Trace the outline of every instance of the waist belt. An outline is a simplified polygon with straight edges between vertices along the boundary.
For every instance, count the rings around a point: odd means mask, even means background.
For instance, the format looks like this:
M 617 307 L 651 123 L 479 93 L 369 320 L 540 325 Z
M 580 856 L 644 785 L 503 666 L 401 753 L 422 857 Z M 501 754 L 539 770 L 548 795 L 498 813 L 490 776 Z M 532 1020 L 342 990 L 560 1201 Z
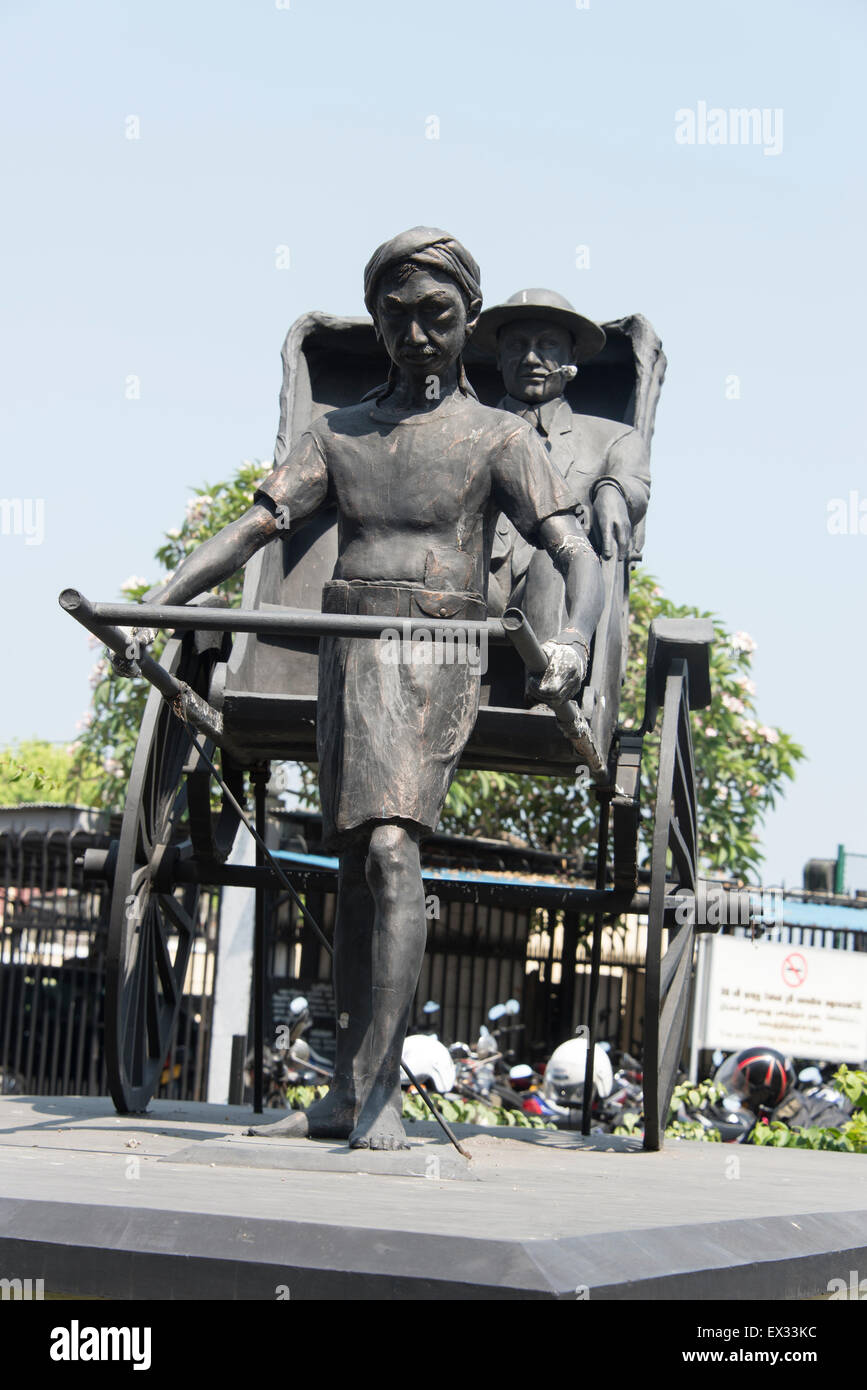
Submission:
M 377 582 L 336 580 L 327 582 L 322 589 L 322 613 L 353 614 L 389 617 L 437 617 L 448 619 L 485 620 L 487 616 L 487 604 L 477 593 L 446 591 L 432 591 L 417 585 L 386 584 Z

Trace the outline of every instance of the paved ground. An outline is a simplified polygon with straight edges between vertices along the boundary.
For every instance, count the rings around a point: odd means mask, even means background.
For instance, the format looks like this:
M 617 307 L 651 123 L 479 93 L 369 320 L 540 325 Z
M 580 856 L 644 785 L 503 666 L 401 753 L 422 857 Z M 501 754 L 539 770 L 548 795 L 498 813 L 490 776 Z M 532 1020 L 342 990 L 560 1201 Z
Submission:
M 198 1266 L 200 1287 L 215 1296 L 263 1297 L 281 1268 L 299 1296 L 365 1296 L 437 1297 L 456 1287 L 560 1298 L 584 1285 L 601 1296 L 703 1297 L 743 1296 L 799 1297 L 823 1292 L 828 1279 L 867 1265 L 867 1163 L 863 1156 L 676 1142 L 658 1154 L 644 1154 L 635 1141 L 558 1133 L 456 1127 L 473 1158 L 467 1163 L 427 1124 L 410 1126 L 413 1147 L 407 1154 L 372 1154 L 321 1141 L 247 1137 L 250 1109 L 155 1101 L 145 1117 L 118 1117 L 107 1098 L 0 1098 L 0 1253 L 4 1265 L 27 1250 L 58 1288 L 73 1275 L 82 1285 L 68 1292 L 113 1292 L 123 1296 L 198 1296 L 173 1269 L 173 1294 L 142 1293 L 150 1280 L 144 1256 Z M 119 1278 L 118 1253 L 128 1248 L 139 1255 L 138 1283 Z M 349 1278 L 360 1280 L 366 1292 L 351 1292 Z

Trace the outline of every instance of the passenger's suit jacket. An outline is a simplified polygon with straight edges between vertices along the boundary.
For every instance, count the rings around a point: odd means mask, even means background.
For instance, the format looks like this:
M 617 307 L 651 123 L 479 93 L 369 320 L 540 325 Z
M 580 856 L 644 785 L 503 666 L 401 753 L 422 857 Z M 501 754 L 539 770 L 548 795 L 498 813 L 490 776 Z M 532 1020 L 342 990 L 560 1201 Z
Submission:
M 640 552 L 640 540 L 650 492 L 649 452 L 643 437 L 632 427 L 606 418 L 575 414 L 563 395 L 536 408 L 507 395 L 498 404 L 498 408 L 520 414 L 533 421 L 559 471 L 571 486 L 576 508 L 589 524 L 596 490 L 604 479 L 618 484 L 624 496 L 633 530 L 633 552 Z M 511 584 L 511 588 L 525 573 L 535 549 L 520 537 L 506 517 L 502 515 L 498 522 L 491 568 L 499 568 L 511 557 Z

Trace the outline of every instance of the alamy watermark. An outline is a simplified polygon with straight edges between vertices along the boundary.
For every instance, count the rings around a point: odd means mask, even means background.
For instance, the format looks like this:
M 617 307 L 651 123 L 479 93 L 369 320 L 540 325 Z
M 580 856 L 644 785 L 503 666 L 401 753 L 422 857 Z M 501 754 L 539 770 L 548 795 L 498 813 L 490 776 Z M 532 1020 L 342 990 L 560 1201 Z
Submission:
M 867 1301 L 867 1278 L 859 1279 L 859 1271 L 849 1270 L 848 1284 L 843 1277 L 833 1278 L 827 1282 L 827 1291 L 831 1300 L 842 1300 Z
M 700 879 L 695 894 L 683 893 L 679 895 L 674 914 L 677 924 L 703 927 L 742 926 L 759 926 L 780 927 L 784 920 L 782 891 L 776 890 L 732 889 Z
M 826 529 L 830 535 L 867 535 L 867 496 L 862 497 L 857 490 L 851 489 L 847 498 L 832 498 L 827 502 L 826 517 Z
M 728 108 L 710 107 L 701 99 L 694 108 L 680 108 L 675 113 L 675 141 L 682 145 L 740 145 L 761 146 L 765 156 L 778 156 L 783 150 L 783 108 Z
M 415 626 L 410 618 L 403 621 L 401 628 L 385 628 L 380 635 L 379 659 L 384 665 L 437 666 L 469 666 L 484 674 L 488 664 L 488 638 L 486 624 L 480 623 L 467 627 L 456 621 L 442 626 Z
M 44 1279 L 20 1278 L 5 1278 L 0 1278 L 0 1300 L 27 1301 L 43 1301 L 45 1296 L 45 1288 Z
M 0 535 L 22 537 L 27 546 L 41 545 L 44 540 L 45 528 L 44 523 L 45 503 L 43 498 L 0 498 Z
M 146 1326 L 81 1326 L 79 1319 L 72 1319 L 69 1326 L 56 1326 L 51 1333 L 50 1358 L 54 1361 L 118 1361 L 131 1362 L 134 1371 L 150 1369 L 152 1356 L 152 1329 Z

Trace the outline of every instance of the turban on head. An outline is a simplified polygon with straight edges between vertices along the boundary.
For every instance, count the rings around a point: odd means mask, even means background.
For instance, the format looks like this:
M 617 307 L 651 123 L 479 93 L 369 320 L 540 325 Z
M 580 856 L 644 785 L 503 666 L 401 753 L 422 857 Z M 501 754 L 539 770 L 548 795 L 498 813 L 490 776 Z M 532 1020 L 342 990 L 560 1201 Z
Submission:
M 396 236 L 381 245 L 369 260 L 364 272 L 364 301 L 369 313 L 376 319 L 375 302 L 378 282 L 385 271 L 408 262 L 444 272 L 455 282 L 469 303 L 475 299 L 481 300 L 480 270 L 478 264 L 462 244 L 445 231 L 428 227 L 415 227 Z

